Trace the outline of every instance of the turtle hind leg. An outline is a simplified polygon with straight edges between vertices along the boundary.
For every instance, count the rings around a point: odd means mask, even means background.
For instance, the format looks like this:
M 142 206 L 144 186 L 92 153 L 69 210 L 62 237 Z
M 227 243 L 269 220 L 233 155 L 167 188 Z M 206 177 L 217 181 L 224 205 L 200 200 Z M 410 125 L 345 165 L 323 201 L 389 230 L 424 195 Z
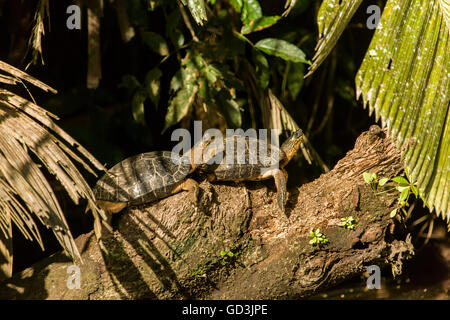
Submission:
M 287 176 L 288 178 L 287 172 L 283 169 L 276 169 L 278 170 L 274 170 L 272 174 L 274 178 L 276 187 L 277 189 L 277 200 L 278 206 L 283 213 L 285 209 L 285 205 L 287 201 Z
M 199 191 L 200 189 L 198 184 L 195 180 L 188 178 L 179 184 L 172 192 L 172 194 L 174 194 L 183 191 L 188 191 L 190 200 L 195 204 L 197 204 L 199 195 Z

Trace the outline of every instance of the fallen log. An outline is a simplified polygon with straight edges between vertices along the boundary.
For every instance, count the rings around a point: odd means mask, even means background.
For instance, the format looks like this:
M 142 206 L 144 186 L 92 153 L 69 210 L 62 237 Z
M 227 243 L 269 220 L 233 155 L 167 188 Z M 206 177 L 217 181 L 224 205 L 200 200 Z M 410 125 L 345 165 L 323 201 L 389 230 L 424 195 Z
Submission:
M 211 184 L 205 180 L 200 185 L 202 190 L 197 207 L 188 200 L 188 194 L 183 192 L 149 205 L 130 208 L 117 217 L 115 232 L 104 239 L 104 250 L 100 250 L 92 232 L 76 238 L 84 263 L 74 263 L 61 252 L 39 262 L 0 285 L 0 299 L 289 299 L 304 298 L 365 272 L 368 265 L 376 265 L 382 268 L 390 264 L 396 274 L 401 273 L 402 260 L 413 254 L 413 248 L 400 220 L 390 219 L 389 214 L 396 204 L 398 192 L 376 193 L 363 181 L 363 172 L 376 172 L 378 176 L 393 177 L 403 170 L 400 154 L 384 131 L 375 125 L 358 138 L 353 149 L 330 171 L 311 182 L 289 190 L 289 198 L 284 215 L 280 212 L 276 204 L 276 192 L 273 181 L 261 182 Z M 310 245 L 310 231 L 318 229 L 329 241 L 321 245 Z M 357 221 L 353 230 L 342 227 L 340 218 L 351 216 Z

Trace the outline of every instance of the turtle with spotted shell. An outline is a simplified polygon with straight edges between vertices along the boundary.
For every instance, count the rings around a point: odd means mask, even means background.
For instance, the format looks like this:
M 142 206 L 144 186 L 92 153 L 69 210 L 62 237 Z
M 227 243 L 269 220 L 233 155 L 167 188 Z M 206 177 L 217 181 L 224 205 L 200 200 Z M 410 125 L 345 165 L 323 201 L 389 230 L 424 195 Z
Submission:
M 139 205 L 156 201 L 182 191 L 189 191 L 191 199 L 196 202 L 199 194 L 199 187 L 197 181 L 187 177 L 201 165 L 202 161 L 194 161 L 194 157 L 196 148 L 200 148 L 202 155 L 204 148 L 210 143 L 208 141 L 198 143 L 182 157 L 180 157 L 169 151 L 155 151 L 139 154 L 128 158 L 118 163 L 106 172 L 102 178 L 98 180 L 93 190 L 97 205 L 101 208 L 106 211 L 108 221 L 111 217 L 111 214 L 119 212 L 126 207 L 132 205 Z
M 207 147 L 205 153 L 212 155 L 202 167 L 202 171 L 208 172 L 208 181 L 256 181 L 274 178 L 277 191 L 277 202 L 280 210 L 284 212 L 285 206 L 287 199 L 287 187 L 286 187 L 288 175 L 284 168 L 287 164 L 299 150 L 303 137 L 303 133 L 300 128 L 292 134 L 279 148 L 261 139 L 240 135 L 234 135 L 214 142 Z M 212 163 L 217 161 L 216 159 L 222 160 L 218 163 Z M 231 143 L 233 147 L 227 148 Z M 227 149 L 230 150 L 227 155 Z

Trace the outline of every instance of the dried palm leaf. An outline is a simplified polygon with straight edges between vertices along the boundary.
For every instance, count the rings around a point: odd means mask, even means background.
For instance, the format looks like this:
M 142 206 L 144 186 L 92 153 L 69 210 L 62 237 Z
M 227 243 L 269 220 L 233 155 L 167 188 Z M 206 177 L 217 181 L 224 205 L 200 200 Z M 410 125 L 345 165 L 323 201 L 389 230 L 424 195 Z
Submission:
M 82 165 L 86 170 L 95 175 L 94 169 L 105 170 L 103 166 L 84 148 L 53 122 L 57 117 L 29 101 L 7 90 L 0 89 L 0 242 L 0 277 L 10 277 L 12 270 L 12 238 L 11 227 L 13 222 L 26 238 L 36 240 L 43 249 L 43 243 L 32 215 L 37 216 L 41 223 L 51 229 L 64 249 L 72 258 L 82 260 L 70 231 L 63 213 L 54 193 L 41 168 L 30 155 L 34 154 L 46 168 L 48 172 L 54 175 L 74 202 L 78 203 L 80 198 L 86 199 L 88 208 L 93 212 L 94 216 L 102 215 L 100 210 L 96 205 L 92 191 L 73 162 L 74 160 Z M 55 91 L 51 88 L 29 76 L 19 70 L 0 61 L 0 69 L 9 73 L 20 81 L 25 80 L 46 90 Z
M 30 64 L 36 64 L 39 58 L 42 65 L 44 64 L 43 56 L 42 51 L 42 36 L 45 35 L 45 31 L 44 20 L 46 15 L 49 19 L 49 0 L 40 0 L 37 5 L 34 20 L 34 24 L 30 38 L 28 44 L 32 51 L 32 59 L 28 65 L 25 69 L 27 69 Z

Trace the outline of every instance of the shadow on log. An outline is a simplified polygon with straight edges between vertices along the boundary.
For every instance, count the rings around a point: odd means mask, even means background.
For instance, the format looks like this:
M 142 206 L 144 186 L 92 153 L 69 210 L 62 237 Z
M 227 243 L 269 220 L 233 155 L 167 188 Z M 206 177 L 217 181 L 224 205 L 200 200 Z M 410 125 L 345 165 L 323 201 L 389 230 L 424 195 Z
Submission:
M 281 214 L 276 205 L 276 192 L 273 181 L 261 182 L 210 184 L 205 180 L 200 184 L 202 191 L 198 206 L 192 205 L 184 192 L 146 206 L 130 208 L 117 217 L 115 233 L 107 237 L 104 242 L 106 253 L 99 249 L 92 232 L 76 238 L 84 263 L 80 264 L 80 289 L 73 289 L 77 284 L 75 271 L 66 269 L 73 264 L 62 252 L 43 260 L 0 285 L 0 298 L 5 299 L 251 299 L 288 299 L 305 298 L 322 290 L 364 273 L 369 265 L 385 266 L 390 264 L 395 273 L 401 273 L 402 260 L 413 254 L 413 248 L 404 231 L 402 222 L 389 218 L 390 211 L 395 208 L 398 192 L 375 194 L 362 178 L 363 172 L 375 172 L 380 176 L 393 177 L 403 171 L 400 155 L 389 137 L 376 125 L 357 139 L 355 146 L 333 169 L 312 182 L 290 190 L 286 214 Z M 318 229 L 327 236 L 329 243 L 320 247 L 309 245 L 311 229 Z M 356 221 L 354 230 L 342 228 L 340 218 L 352 215 Z

